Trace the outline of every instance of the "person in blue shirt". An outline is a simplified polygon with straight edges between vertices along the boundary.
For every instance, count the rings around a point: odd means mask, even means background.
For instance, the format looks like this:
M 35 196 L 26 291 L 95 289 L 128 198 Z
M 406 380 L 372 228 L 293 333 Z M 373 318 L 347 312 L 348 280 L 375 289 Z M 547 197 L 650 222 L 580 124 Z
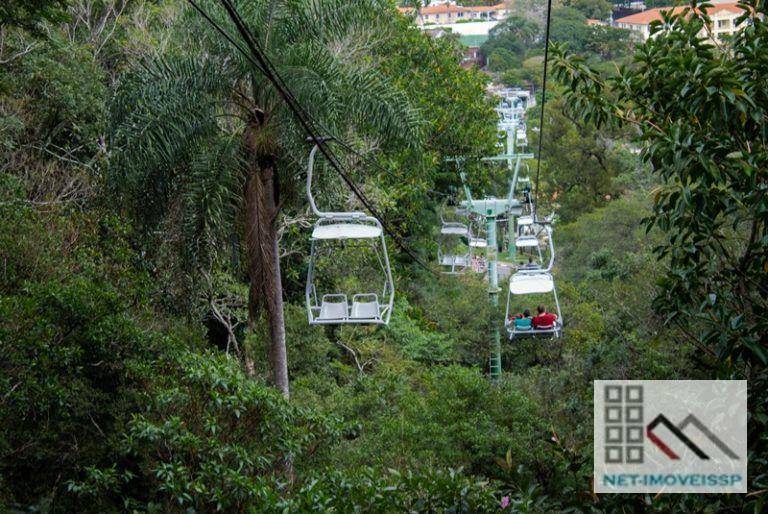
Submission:
M 516 316 L 514 321 L 514 325 L 516 330 L 530 330 L 532 327 L 532 319 L 531 314 L 529 309 L 525 309 L 523 313 Z

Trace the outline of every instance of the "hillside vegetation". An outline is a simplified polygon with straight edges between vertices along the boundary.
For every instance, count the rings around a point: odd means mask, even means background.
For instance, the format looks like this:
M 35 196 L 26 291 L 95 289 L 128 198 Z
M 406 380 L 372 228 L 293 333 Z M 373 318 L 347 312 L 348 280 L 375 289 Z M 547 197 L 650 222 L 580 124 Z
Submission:
M 186 1 L 9 1 L 0 10 L 0 510 L 11 512 L 364 512 L 755 511 L 763 509 L 766 474 L 766 406 L 768 233 L 766 121 L 768 54 L 760 47 L 768 28 L 759 17 L 723 52 L 696 40 L 699 17 L 673 19 L 674 30 L 637 46 L 627 68 L 607 74 L 592 68 L 600 52 L 583 59 L 557 48 L 552 70 L 559 78 L 545 106 L 539 202 L 544 213 L 555 209 L 558 289 L 567 321 L 563 338 L 503 341 L 502 379 L 488 380 L 489 333 L 502 314 L 490 306 L 483 276 L 438 277 L 416 261 L 435 261 L 440 208 L 461 183 L 447 157 L 492 155 L 497 138 L 494 101 L 486 96 L 488 74 L 460 68 L 461 50 L 451 38 L 429 39 L 385 1 L 233 2 L 298 100 L 322 126 L 357 152 L 329 144 L 396 236 L 388 238 L 398 294 L 389 326 L 309 327 L 303 300 L 312 217 L 303 187 L 310 143 L 275 88 Z M 591 491 L 593 379 L 666 379 L 748 378 L 750 382 L 750 496 L 596 495 Z M 318 166 L 315 194 L 327 209 L 364 209 L 341 178 L 325 163 Z M 325 280 L 363 287 L 371 280 L 347 246 Z M 477 162 L 466 165 L 475 192 L 504 191 L 506 170 Z M 197 2 L 230 34 L 237 34 L 218 1 Z M 521 53 L 500 41 L 515 63 L 537 49 L 535 41 Z

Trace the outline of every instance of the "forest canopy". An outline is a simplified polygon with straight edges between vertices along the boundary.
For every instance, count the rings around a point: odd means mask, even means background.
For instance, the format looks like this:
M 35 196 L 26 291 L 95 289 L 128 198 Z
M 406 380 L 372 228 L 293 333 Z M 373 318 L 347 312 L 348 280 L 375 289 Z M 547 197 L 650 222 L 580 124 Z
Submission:
M 463 49 L 453 37 L 430 37 L 386 0 L 253 1 L 13 0 L 0 5 L 0 490 L 0 510 L 10 512 L 363 512 L 762 511 L 766 484 L 767 275 L 765 110 L 768 105 L 765 3 L 752 2 L 749 25 L 719 47 L 698 36 L 708 20 L 702 13 L 672 15 L 645 43 L 616 28 L 586 25 L 587 17 L 606 17 L 606 2 L 578 0 L 552 9 L 549 88 L 543 98 L 544 4 L 525 17 L 515 13 L 495 27 L 481 51 L 489 61 L 485 70 L 462 67 Z M 745 379 L 749 381 L 749 495 L 597 495 L 593 489 L 593 380 Z M 553 271 L 565 321 L 561 337 L 503 340 L 499 378 L 490 379 L 493 332 L 503 326 L 504 306 L 490 302 L 487 273 L 443 276 L 435 271 L 443 218 L 464 198 L 460 169 L 475 197 L 506 195 L 508 168 L 480 158 L 499 153 L 497 98 L 488 93 L 491 84 L 533 88 L 536 105 L 527 112 L 528 163 L 538 210 L 550 216 L 558 255 Z M 328 137 L 314 172 L 313 192 L 322 210 L 376 211 L 383 225 L 396 291 L 390 324 L 311 326 L 305 304 L 314 215 L 306 194 L 309 125 Z M 319 278 L 340 289 L 365 290 L 374 282 L 355 241 L 345 241 L 336 254 L 321 254 Z M 518 259 L 499 254 L 502 267 L 522 266 Z M 502 218 L 499 239 L 514 233 Z

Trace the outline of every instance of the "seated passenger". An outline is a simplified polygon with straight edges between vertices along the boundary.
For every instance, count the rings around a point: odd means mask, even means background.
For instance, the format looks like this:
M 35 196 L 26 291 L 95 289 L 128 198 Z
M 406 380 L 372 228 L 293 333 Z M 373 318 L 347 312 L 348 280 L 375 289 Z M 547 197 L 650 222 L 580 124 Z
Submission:
M 528 263 L 522 266 L 522 269 L 536 269 L 540 268 L 540 265 L 533 262 L 533 258 L 529 256 L 528 261 Z
M 527 330 L 531 329 L 532 324 L 532 320 L 530 310 L 526 309 L 522 314 L 518 314 L 515 319 L 514 323 L 515 329 L 522 330 Z
M 552 328 L 557 320 L 557 315 L 552 313 L 548 313 L 543 305 L 537 306 L 537 311 L 538 315 L 533 318 L 532 322 L 535 329 L 547 329 Z

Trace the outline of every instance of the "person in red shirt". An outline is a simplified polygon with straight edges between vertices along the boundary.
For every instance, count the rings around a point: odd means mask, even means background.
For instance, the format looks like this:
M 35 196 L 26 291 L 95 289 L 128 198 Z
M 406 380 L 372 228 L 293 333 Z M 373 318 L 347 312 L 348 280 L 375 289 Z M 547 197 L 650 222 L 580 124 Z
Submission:
M 539 328 L 552 328 L 557 320 L 557 315 L 550 313 L 546 312 L 546 308 L 542 305 L 537 307 L 537 311 L 538 315 L 534 317 L 532 321 L 534 329 Z

